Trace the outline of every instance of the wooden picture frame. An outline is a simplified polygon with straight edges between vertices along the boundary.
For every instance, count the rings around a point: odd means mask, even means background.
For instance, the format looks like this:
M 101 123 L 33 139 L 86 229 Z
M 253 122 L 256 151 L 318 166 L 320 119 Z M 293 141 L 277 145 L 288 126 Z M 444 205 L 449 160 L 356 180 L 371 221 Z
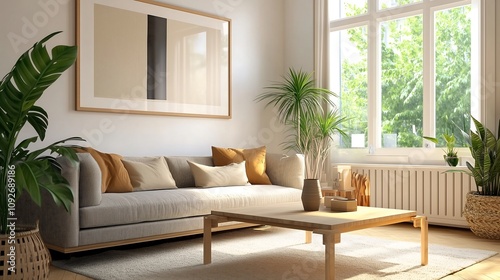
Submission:
M 231 20 L 225 18 L 149 0 L 77 0 L 77 44 L 79 48 L 77 63 L 77 86 L 76 109 L 80 111 L 88 111 L 218 118 L 231 118 Z

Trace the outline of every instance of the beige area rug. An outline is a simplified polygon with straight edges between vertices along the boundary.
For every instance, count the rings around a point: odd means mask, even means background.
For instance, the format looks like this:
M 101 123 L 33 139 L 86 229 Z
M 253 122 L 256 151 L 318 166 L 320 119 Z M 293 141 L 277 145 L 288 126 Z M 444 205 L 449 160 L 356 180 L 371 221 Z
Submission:
M 212 249 L 212 264 L 202 265 L 202 238 L 198 237 L 182 240 L 143 244 L 135 248 L 120 248 L 74 256 L 66 260 L 57 260 L 53 262 L 55 266 L 97 279 L 161 279 L 178 280 L 211 279 L 215 280 L 256 279 L 274 280 L 285 279 L 295 279 L 299 280 L 324 279 L 324 247 L 322 243 L 322 236 L 314 234 L 312 244 L 304 244 L 304 231 L 275 228 L 260 230 L 250 228 L 214 234 Z M 349 233 L 342 235 L 340 244 L 336 244 L 336 279 L 419 279 L 438 279 L 492 256 L 497 252 L 429 245 L 429 266 L 420 266 L 420 244 L 416 243 L 387 240 Z

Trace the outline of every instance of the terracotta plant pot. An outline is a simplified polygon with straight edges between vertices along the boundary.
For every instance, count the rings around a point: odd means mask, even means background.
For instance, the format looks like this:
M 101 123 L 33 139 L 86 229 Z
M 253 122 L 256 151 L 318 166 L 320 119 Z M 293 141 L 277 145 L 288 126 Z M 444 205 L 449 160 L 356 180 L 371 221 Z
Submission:
M 301 196 L 303 207 L 305 211 L 318 211 L 321 203 L 322 196 L 320 183 L 318 179 L 304 179 L 304 183 L 302 191 L 302 196 Z
M 467 196 L 466 204 L 463 213 L 469 225 L 472 232 L 479 237 L 491 239 L 500 239 L 500 196 L 491 196 L 479 195 L 474 192 L 469 192 Z

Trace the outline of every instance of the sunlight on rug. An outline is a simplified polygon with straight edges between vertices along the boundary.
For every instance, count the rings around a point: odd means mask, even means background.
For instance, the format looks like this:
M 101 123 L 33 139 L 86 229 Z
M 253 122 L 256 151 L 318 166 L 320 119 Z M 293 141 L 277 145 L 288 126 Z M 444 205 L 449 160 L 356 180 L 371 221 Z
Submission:
M 202 265 L 202 237 L 178 241 L 171 240 L 162 243 L 146 244 L 142 247 L 112 249 L 102 252 L 79 255 L 66 260 L 55 260 L 52 265 L 96 279 L 151 279 L 188 280 L 207 279 L 222 280 L 245 279 L 324 279 L 324 249 L 321 236 L 314 234 L 312 244 L 304 244 L 304 231 L 275 228 L 264 230 L 246 229 L 214 234 L 212 249 L 212 265 Z M 341 243 L 336 245 L 336 279 L 438 279 L 495 255 L 496 252 L 472 249 L 455 248 L 429 244 L 429 266 L 420 266 L 420 243 L 387 240 L 350 233 L 342 235 Z

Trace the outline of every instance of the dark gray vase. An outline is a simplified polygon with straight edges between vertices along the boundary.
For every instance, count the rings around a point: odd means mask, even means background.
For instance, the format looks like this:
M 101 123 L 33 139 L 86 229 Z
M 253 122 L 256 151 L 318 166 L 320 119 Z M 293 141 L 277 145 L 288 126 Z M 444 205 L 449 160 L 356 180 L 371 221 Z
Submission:
M 321 203 L 322 196 L 320 183 L 318 179 L 304 179 L 304 184 L 303 186 L 301 198 L 304 210 L 307 211 L 318 211 Z

